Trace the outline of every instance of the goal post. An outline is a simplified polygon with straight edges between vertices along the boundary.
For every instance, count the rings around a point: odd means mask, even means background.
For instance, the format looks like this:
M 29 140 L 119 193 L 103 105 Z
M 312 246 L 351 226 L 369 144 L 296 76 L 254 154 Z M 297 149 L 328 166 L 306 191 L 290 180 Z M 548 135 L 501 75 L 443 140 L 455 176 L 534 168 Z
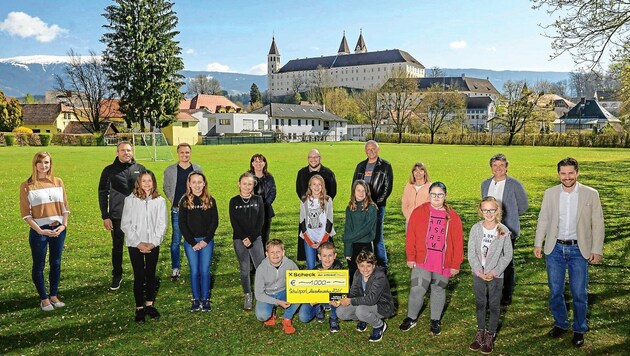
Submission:
M 173 160 L 172 150 L 163 133 L 133 133 L 132 138 L 132 142 L 135 148 L 134 156 L 136 160 L 169 161 Z

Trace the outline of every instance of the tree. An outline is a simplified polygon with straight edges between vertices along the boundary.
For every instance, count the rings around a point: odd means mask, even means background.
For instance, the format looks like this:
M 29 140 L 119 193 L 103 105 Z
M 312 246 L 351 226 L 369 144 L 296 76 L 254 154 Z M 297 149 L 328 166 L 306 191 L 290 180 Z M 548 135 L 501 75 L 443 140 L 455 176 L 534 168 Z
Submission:
M 595 92 L 600 86 L 602 74 L 592 70 L 588 71 L 582 69 L 570 72 L 569 81 L 571 89 L 575 95 L 578 99 L 582 97 L 587 98 L 592 98 Z
M 89 51 L 90 55 L 84 58 L 73 50 L 69 50 L 68 55 L 69 61 L 64 68 L 64 76 L 55 75 L 55 89 L 61 93 L 59 98 L 67 105 L 71 108 L 75 117 L 80 118 L 79 122 L 89 133 L 97 133 L 101 132 L 101 114 L 109 111 L 111 104 L 110 84 L 101 60 L 94 51 Z
M 32 94 L 28 93 L 27 92 L 23 100 L 24 105 L 25 104 L 34 104 L 38 103 L 38 102 Z
M 184 67 L 179 44 L 174 38 L 180 33 L 175 30 L 178 20 L 172 8 L 174 3 L 163 0 L 115 0 L 115 4 L 106 7 L 104 16 L 108 22 L 104 26 L 107 31 L 100 39 L 106 46 L 103 56 L 106 72 L 112 84 L 113 91 L 120 97 L 120 108 L 130 128 L 132 123 L 139 123 L 142 131 L 145 127 L 145 122 L 149 122 L 152 131 L 155 126 L 164 127 L 173 121 L 179 109 L 179 105 L 182 95 L 179 90 L 183 83 L 183 76 L 179 73 Z
M 427 77 L 445 77 L 446 75 L 444 71 L 439 67 L 438 66 L 434 66 L 428 70 Z
M 378 103 L 379 90 L 375 89 L 368 89 L 370 90 L 365 90 L 355 93 L 353 97 L 362 115 L 370 126 L 371 137 L 374 138 L 381 123 L 387 116 L 383 106 Z
M 290 84 L 290 85 L 293 95 L 300 94 L 301 90 L 306 83 L 306 81 L 303 75 L 299 73 L 294 73 L 291 79 Z
M 222 95 L 223 93 L 221 88 L 220 83 L 217 79 L 203 75 L 204 74 L 200 74 L 192 78 L 188 81 L 187 88 L 187 94 L 191 96 L 195 96 L 199 94 Z
M 504 85 L 504 94 L 505 100 L 503 104 L 505 110 L 499 114 L 499 110 L 494 119 L 496 124 L 505 128 L 508 132 L 509 136 L 507 145 L 511 145 L 513 141 L 514 136 L 519 132 L 531 121 L 535 121 L 535 117 L 531 114 L 537 106 L 538 100 L 543 93 L 541 92 L 534 92 L 528 89 L 525 81 L 514 81 L 508 80 Z
M 262 99 L 260 91 L 258 87 L 254 82 L 250 88 L 250 104 L 257 103 L 255 102 L 260 102 L 262 105 Z
M 19 102 L 16 98 L 9 98 L 5 96 L 0 88 L 0 131 L 10 132 L 17 127 L 21 126 L 23 117 L 22 111 L 22 107 Z
M 431 136 L 430 143 L 433 144 L 435 134 L 448 124 L 459 123 L 463 128 L 465 124 L 463 121 L 466 106 L 465 95 L 461 94 L 454 90 L 449 90 L 444 88 L 439 84 L 435 84 L 422 94 L 421 104 L 418 111 L 426 109 L 427 116 L 425 124 Z
M 327 69 L 319 65 L 315 71 L 311 83 L 309 91 L 307 93 L 307 97 L 309 101 L 317 102 L 325 106 L 325 95 L 327 91 L 334 86 L 334 82 Z
M 544 8 L 551 17 L 557 19 L 550 24 L 542 26 L 546 29 L 553 29 L 554 34 L 545 34 L 552 40 L 553 58 L 557 57 L 564 53 L 569 53 L 577 64 L 585 64 L 591 69 L 600 64 L 601 60 L 608 51 L 616 51 L 622 58 L 630 49 L 630 2 L 615 0 L 532 0 L 534 10 Z
M 394 125 L 395 129 L 394 131 L 398 133 L 398 143 L 402 143 L 402 135 L 410 119 L 414 115 L 420 104 L 417 88 L 417 78 L 413 78 L 405 71 L 396 70 L 391 72 L 390 76 L 381 89 L 380 101 L 386 111 L 389 118 Z

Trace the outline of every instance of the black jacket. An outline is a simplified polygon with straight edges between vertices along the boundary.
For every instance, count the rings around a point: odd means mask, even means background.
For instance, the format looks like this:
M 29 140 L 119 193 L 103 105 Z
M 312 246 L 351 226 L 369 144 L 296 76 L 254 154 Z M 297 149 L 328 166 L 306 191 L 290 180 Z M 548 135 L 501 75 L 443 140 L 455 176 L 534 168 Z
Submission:
M 274 217 L 275 213 L 272 205 L 276 197 L 276 186 L 274 178 L 271 174 L 267 174 L 262 177 L 258 177 L 254 176 L 256 184 L 255 183 L 254 192 L 255 195 L 260 195 L 263 199 L 265 210 L 265 218 L 270 219 Z
M 138 163 L 133 159 L 127 163 L 121 163 L 117 156 L 112 163 L 104 168 L 101 175 L 98 188 L 98 196 L 102 219 L 121 219 L 124 203 L 124 199 L 132 193 L 137 178 L 140 173 L 146 171 L 145 167 Z
M 370 306 L 377 305 L 378 314 L 386 318 L 390 317 L 394 314 L 395 308 L 388 280 L 384 268 L 380 266 L 376 266 L 374 271 L 367 281 L 365 291 L 362 287 L 362 281 L 363 277 L 358 269 L 355 273 L 352 285 L 350 289 L 348 297 L 351 298 L 351 305 L 355 306 L 364 305 Z
M 378 207 L 384 207 L 388 198 L 392 192 L 394 179 L 393 174 L 392 167 L 389 162 L 378 157 L 375 165 L 369 185 L 370 189 L 371 197 Z M 360 179 L 365 179 L 364 176 L 368 160 L 366 159 L 358 164 L 355 170 L 353 178 L 353 182 Z
M 308 183 L 311 177 L 319 174 L 324 180 L 325 184 L 326 194 L 334 200 L 337 192 L 337 184 L 334 172 L 325 166 L 321 165 L 319 171 L 311 171 L 308 166 L 304 167 L 298 171 L 296 179 L 296 192 L 301 202 L 304 198 L 308 188 Z

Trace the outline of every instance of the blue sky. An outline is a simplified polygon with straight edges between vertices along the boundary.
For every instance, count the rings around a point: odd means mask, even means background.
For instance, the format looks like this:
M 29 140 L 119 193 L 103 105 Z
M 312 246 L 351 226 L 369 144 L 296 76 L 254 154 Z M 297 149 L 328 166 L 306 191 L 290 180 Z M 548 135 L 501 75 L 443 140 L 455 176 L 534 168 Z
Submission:
M 444 68 L 475 68 L 501 70 L 570 71 L 574 68 L 572 59 L 566 55 L 550 61 L 551 48 L 549 39 L 541 35 L 544 31 L 538 24 L 551 22 L 552 18 L 542 10 L 531 10 L 531 3 L 526 0 L 413 0 L 409 1 L 337 0 L 316 0 L 308 2 L 276 0 L 242 1 L 173 0 L 179 18 L 178 31 L 186 70 L 210 70 L 256 74 L 266 74 L 266 58 L 274 33 L 283 64 L 292 59 L 336 54 L 344 31 L 352 51 L 362 28 L 368 50 L 402 49 L 408 52 L 428 68 L 436 66 Z M 0 58 L 37 55 L 65 55 L 71 49 L 81 54 L 87 54 L 89 50 L 102 51 L 105 47 L 100 41 L 105 21 L 102 15 L 105 7 L 114 2 L 107 0 L 66 0 L 44 1 L 22 0 L 0 0 Z

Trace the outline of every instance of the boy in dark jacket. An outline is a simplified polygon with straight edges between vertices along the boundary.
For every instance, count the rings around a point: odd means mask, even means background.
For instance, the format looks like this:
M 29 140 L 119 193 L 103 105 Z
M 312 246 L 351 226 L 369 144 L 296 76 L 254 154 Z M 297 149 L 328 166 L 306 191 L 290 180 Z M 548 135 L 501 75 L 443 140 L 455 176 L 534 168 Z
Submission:
M 335 333 L 340 330 L 339 323 L 336 312 L 336 306 L 332 304 L 320 304 L 303 304 L 300 308 L 298 317 L 301 322 L 309 323 L 314 317 L 319 323 L 323 323 L 325 320 L 325 314 L 324 310 L 327 306 L 330 311 L 329 327 L 330 333 Z M 335 257 L 337 256 L 334 245 L 330 240 L 321 244 L 318 248 L 318 258 L 320 262 L 315 268 L 318 270 L 339 270 L 343 269 L 343 264 Z
M 363 332 L 367 330 L 367 324 L 372 325 L 373 329 L 369 342 L 378 342 L 382 340 L 383 334 L 387 328 L 387 324 L 383 319 L 393 316 L 394 310 L 394 305 L 388 280 L 383 267 L 376 266 L 377 260 L 374 252 L 364 251 L 357 256 L 356 261 L 358 269 L 355 274 L 351 288 L 348 297 L 341 299 L 337 304 L 337 316 L 342 320 L 359 320 L 356 331 Z

